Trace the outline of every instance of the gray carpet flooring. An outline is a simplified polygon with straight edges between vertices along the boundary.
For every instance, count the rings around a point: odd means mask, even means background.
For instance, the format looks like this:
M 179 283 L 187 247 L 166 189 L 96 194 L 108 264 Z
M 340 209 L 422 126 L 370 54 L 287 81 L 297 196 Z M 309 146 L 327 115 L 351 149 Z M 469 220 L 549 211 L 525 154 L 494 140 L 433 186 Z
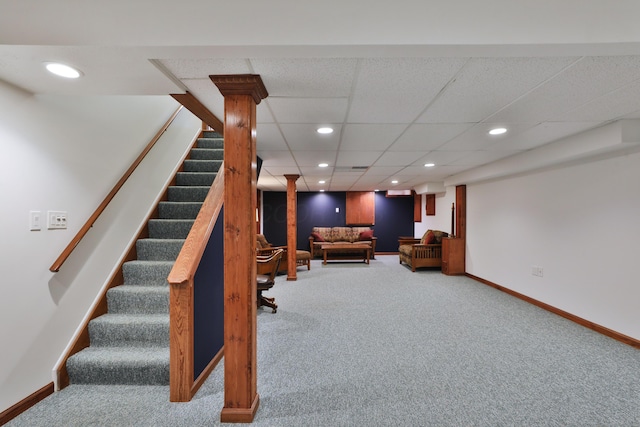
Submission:
M 415 273 L 398 264 L 398 256 L 379 256 L 369 264 L 351 262 L 322 264 L 314 259 L 310 272 L 299 268 L 296 282 L 286 282 L 286 276 L 278 276 L 276 286 L 266 294 L 276 297 L 279 308 L 276 314 L 265 308 L 258 313 L 258 388 L 261 400 L 254 426 L 640 426 L 640 351 L 599 334 L 467 278 L 443 276 L 439 271 L 422 270 Z M 223 405 L 222 365 L 218 366 L 190 403 L 169 403 L 167 386 L 71 386 L 51 396 L 10 422 L 7 426 L 220 426 L 219 415 Z

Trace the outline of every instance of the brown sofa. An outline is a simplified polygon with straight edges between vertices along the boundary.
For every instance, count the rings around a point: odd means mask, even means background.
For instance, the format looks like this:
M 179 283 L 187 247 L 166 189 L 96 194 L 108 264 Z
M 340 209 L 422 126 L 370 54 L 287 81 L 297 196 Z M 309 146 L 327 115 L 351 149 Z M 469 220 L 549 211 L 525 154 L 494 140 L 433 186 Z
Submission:
M 441 267 L 442 263 L 442 237 L 449 237 L 446 232 L 435 230 L 427 230 L 424 234 L 421 239 L 409 237 L 399 237 L 399 260 L 400 264 L 404 263 L 411 267 L 412 271 L 415 272 L 416 268 L 427 267 Z
M 373 234 L 373 229 L 370 227 L 352 227 L 346 226 L 344 227 L 313 227 L 309 240 L 309 246 L 312 257 L 322 257 L 322 250 L 321 248 L 323 244 L 346 243 L 361 243 L 368 242 L 371 246 L 371 259 L 375 258 L 376 243 L 377 239 Z M 349 249 L 345 249 L 343 254 L 350 255 Z M 361 253 L 360 249 L 353 252 Z M 335 254 L 339 256 L 341 254 Z

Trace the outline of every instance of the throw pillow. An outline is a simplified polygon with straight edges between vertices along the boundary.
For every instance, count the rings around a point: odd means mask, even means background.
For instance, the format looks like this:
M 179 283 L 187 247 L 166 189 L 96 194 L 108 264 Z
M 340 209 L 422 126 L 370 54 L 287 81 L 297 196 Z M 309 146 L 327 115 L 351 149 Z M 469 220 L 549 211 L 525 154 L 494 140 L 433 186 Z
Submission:
M 420 243 L 423 244 L 431 244 L 435 243 L 436 239 L 436 237 L 432 230 L 428 230 L 423 236 Z
M 373 230 L 368 230 L 360 232 L 359 236 L 359 240 L 363 241 L 364 240 L 372 240 L 373 234 Z
M 314 241 L 319 242 L 325 242 L 325 239 L 319 234 L 314 232 L 310 234 L 313 237 Z

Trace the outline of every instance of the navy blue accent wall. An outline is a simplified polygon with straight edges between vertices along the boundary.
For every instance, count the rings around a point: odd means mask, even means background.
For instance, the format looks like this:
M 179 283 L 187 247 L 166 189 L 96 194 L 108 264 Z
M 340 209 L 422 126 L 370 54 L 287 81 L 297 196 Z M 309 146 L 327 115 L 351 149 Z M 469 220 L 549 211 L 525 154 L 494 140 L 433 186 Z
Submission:
M 414 232 L 414 223 L 413 219 L 414 197 L 386 197 L 384 192 L 377 192 L 375 195 L 375 222 L 374 235 L 378 237 L 376 247 L 377 252 L 398 252 L 398 236 L 413 236 Z
M 337 226 L 345 226 L 346 192 L 297 192 L 297 245 L 298 249 L 308 250 L 308 238 L 314 226 L 332 227 Z M 413 235 L 414 231 L 413 214 L 413 197 L 385 197 L 384 193 L 376 193 L 375 198 L 376 219 L 374 227 L 374 235 L 378 237 L 376 248 L 378 252 L 396 252 L 398 248 L 397 237 L 402 236 Z M 287 200 L 286 192 L 263 192 L 263 229 L 266 239 L 275 246 L 286 245 L 286 204 Z
M 223 210 L 222 209 L 213 230 L 194 279 L 194 382 L 214 357 L 222 348 L 224 340 L 224 257 Z

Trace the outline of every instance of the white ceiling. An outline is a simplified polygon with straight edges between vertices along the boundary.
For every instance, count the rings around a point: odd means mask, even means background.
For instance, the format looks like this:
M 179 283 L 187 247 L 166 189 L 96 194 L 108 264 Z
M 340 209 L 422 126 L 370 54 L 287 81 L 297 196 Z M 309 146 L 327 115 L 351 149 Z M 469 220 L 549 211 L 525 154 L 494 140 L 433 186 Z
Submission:
M 258 105 L 257 152 L 264 161 L 258 187 L 267 190 L 286 190 L 285 174 L 299 174 L 298 191 L 408 189 L 430 182 L 439 182 L 466 171 L 620 119 L 640 119 L 640 28 L 635 20 L 640 14 L 640 2 L 584 0 L 517 2 L 503 0 L 471 1 L 396 1 L 391 11 L 388 3 L 373 5 L 363 0 L 329 0 L 315 5 L 287 0 L 266 3 L 242 1 L 226 3 L 191 0 L 159 5 L 154 0 L 95 2 L 27 0 L 0 0 L 0 79 L 37 94 L 92 95 L 165 95 L 189 91 L 222 120 L 224 100 L 208 76 L 215 74 L 260 74 L 270 95 Z M 85 75 L 75 82 L 46 74 L 41 63 L 56 60 L 79 67 Z M 487 131 L 497 125 L 508 128 L 506 135 L 491 138 Z M 314 132 L 319 125 L 331 125 L 336 131 L 329 136 Z M 318 168 L 320 161 L 331 165 L 327 168 Z M 436 163 L 434 168 L 424 168 L 426 162 Z

